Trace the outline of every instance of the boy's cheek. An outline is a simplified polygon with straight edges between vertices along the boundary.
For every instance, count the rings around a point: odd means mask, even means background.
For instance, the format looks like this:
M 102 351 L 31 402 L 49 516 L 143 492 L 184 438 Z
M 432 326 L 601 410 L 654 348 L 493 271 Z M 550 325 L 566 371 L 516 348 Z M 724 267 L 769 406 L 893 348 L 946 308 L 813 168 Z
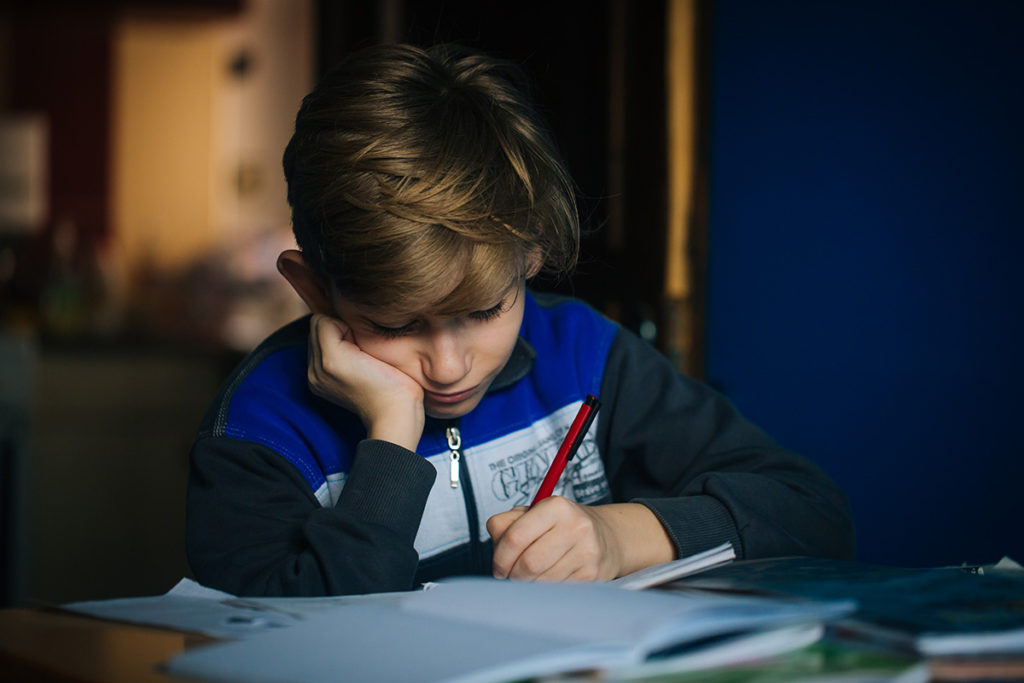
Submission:
M 414 353 L 405 348 L 401 339 L 380 341 L 374 339 L 372 335 L 363 335 L 356 337 L 355 343 L 363 352 L 377 360 L 393 367 L 412 377 L 417 383 L 422 384 L 415 373 L 415 365 L 412 361 L 415 357 Z

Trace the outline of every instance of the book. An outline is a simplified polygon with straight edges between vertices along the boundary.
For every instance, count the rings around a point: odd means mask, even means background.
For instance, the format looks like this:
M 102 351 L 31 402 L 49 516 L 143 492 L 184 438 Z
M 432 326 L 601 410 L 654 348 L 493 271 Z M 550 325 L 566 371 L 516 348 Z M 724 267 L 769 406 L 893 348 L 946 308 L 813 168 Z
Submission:
M 927 657 L 970 655 L 1024 654 L 1024 571 L 1008 561 L 993 567 L 944 567 L 919 569 L 811 558 L 774 558 L 734 562 L 669 584 L 677 588 L 794 596 L 819 600 L 842 598 L 854 600 L 858 606 L 856 613 L 843 624 L 879 641 L 910 648 Z
M 851 601 L 795 601 L 776 598 L 625 590 L 606 583 L 529 583 L 480 578 L 461 578 L 441 582 L 432 590 L 416 592 L 399 601 L 365 602 L 323 612 L 287 628 L 262 633 L 243 640 L 192 649 L 168 662 L 167 672 L 196 679 L 262 681 L 301 680 L 309 682 L 338 680 L 381 681 L 407 680 L 477 682 L 518 680 L 580 671 L 625 669 L 663 656 L 680 657 L 689 646 L 701 651 L 706 645 L 743 634 L 831 621 L 853 611 Z M 806 629 L 793 631 L 806 639 Z

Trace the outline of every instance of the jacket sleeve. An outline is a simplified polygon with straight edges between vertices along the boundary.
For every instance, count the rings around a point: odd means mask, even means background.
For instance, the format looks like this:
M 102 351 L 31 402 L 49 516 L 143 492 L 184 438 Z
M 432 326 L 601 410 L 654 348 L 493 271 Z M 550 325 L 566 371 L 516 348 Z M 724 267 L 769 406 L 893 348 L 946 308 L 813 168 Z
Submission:
M 359 443 L 351 470 L 334 508 L 322 507 L 294 466 L 267 447 L 242 440 L 211 436 L 199 439 L 192 449 L 187 501 L 187 550 L 190 565 L 199 583 L 238 595 L 305 596 L 411 590 L 419 558 L 413 544 L 436 470 L 421 456 L 386 441 L 365 440 Z
M 620 330 L 612 344 L 602 386 L 602 408 L 598 435 L 614 500 L 642 503 L 651 509 L 664 525 L 681 558 L 730 540 L 740 559 L 796 555 L 852 559 L 854 555 L 853 527 L 845 495 L 821 469 L 802 457 L 780 448 L 769 436 L 741 416 L 726 399 L 702 383 L 677 373 L 662 355 L 627 330 Z

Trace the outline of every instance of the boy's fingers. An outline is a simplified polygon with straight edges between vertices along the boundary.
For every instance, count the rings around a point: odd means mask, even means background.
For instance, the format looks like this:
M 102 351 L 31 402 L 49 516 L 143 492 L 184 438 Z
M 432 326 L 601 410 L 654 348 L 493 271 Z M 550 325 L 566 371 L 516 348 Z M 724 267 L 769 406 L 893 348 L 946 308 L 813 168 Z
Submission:
M 540 582 L 551 582 L 582 581 L 591 580 L 585 572 L 585 567 L 581 565 L 578 557 L 572 552 L 573 548 L 566 548 L 564 553 L 541 572 L 531 579 Z
M 499 540 L 495 541 L 493 564 L 494 575 L 498 578 L 514 577 L 520 578 L 531 573 L 530 568 L 542 563 L 547 551 L 545 545 L 533 550 L 534 545 L 557 527 L 557 517 L 536 508 L 516 508 L 503 515 L 523 510 L 502 532 Z M 533 553 L 527 556 L 528 565 L 518 566 L 524 559 L 524 555 L 532 549 Z
M 491 516 L 486 523 L 486 528 L 493 542 L 497 543 L 507 529 L 516 518 L 508 511 Z
M 508 573 L 509 578 L 526 581 L 563 581 L 573 570 L 571 552 L 575 541 L 566 534 L 564 528 L 556 525 L 547 530 L 526 547 L 516 558 Z
M 507 528 L 495 546 L 494 571 L 496 577 L 532 581 L 594 581 L 609 573 L 602 569 L 604 552 L 599 531 L 586 509 L 557 495 L 540 502 Z
M 486 521 L 486 528 L 493 542 L 497 543 L 511 524 L 521 517 L 529 508 L 522 506 L 517 506 L 507 511 L 493 515 Z
M 319 343 L 330 342 L 334 342 L 341 340 L 351 341 L 351 330 L 347 324 L 341 319 L 321 314 L 314 314 L 311 319 L 311 326 L 313 335 Z

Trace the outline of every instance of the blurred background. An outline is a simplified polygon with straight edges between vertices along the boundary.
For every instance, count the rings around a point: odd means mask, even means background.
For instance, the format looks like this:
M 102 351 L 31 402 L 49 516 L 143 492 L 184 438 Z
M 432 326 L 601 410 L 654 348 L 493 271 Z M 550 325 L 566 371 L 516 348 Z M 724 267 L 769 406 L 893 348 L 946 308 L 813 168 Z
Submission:
M 162 593 L 188 572 L 183 550 L 187 454 L 197 424 L 227 373 L 266 334 L 305 311 L 273 268 L 278 251 L 293 246 L 280 161 L 301 98 L 328 67 L 352 49 L 379 42 L 461 42 L 522 63 L 577 182 L 586 230 L 581 265 L 572 281 L 536 285 L 581 296 L 655 345 L 680 369 L 717 387 L 782 443 L 817 462 L 847 490 L 856 520 L 860 560 L 885 564 L 928 566 L 1024 558 L 1022 386 L 1024 133 L 1024 4 L 1010 0 L 790 0 L 612 0 L 485 3 L 456 0 L 0 0 L 0 606 Z

